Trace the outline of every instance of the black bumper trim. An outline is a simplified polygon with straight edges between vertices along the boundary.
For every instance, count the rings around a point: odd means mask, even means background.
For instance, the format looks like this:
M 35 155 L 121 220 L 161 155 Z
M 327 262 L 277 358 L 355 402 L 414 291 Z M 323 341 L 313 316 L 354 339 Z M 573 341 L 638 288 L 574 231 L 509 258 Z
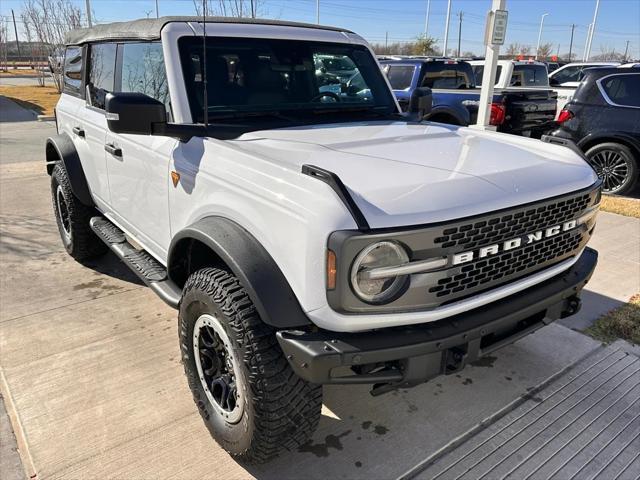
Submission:
M 538 285 L 488 305 L 436 322 L 412 326 L 391 328 L 361 333 L 342 333 L 326 331 L 306 332 L 283 330 L 276 333 L 279 344 L 296 374 L 312 383 L 395 383 L 399 386 L 417 384 L 444 373 L 452 373 L 461 369 L 464 365 L 507 345 L 553 321 L 576 313 L 580 304 L 578 294 L 589 280 L 597 263 L 597 252 L 587 247 L 576 263 L 566 271 Z M 370 373 L 360 373 L 344 376 L 334 376 L 333 369 L 386 363 L 387 367 L 372 369 Z M 397 363 L 390 367 L 388 362 Z

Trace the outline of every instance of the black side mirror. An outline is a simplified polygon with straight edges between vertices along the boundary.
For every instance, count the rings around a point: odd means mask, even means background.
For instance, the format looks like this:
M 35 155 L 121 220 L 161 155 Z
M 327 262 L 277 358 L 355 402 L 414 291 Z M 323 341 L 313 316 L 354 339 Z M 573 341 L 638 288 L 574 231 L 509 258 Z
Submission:
M 549 85 L 552 86 L 557 86 L 561 83 L 559 81 L 554 78 L 549 78 Z
M 166 108 L 164 104 L 144 94 L 140 93 L 119 92 L 106 94 L 105 106 L 107 121 L 109 129 L 115 133 L 147 135 L 151 135 L 155 132 L 160 131 L 166 126 L 167 120 Z
M 416 114 L 421 119 L 430 114 L 432 107 L 432 92 L 430 88 L 426 87 L 421 87 L 413 90 L 410 98 L 409 107 L 409 113 Z

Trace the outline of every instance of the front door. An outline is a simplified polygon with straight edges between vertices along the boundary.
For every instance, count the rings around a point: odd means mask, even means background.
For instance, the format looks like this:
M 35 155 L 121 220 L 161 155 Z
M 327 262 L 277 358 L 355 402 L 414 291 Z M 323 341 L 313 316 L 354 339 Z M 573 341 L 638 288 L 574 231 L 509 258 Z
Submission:
M 177 141 L 168 137 L 120 134 L 114 134 L 107 130 L 103 147 L 105 151 L 113 219 L 141 242 L 151 254 L 162 260 L 166 257 L 170 240 L 168 200 L 168 191 L 170 183 L 169 159 Z M 120 78 L 116 79 L 117 91 L 143 93 L 168 104 L 168 91 L 161 46 L 160 42 L 137 42 L 118 44 L 118 53 Z

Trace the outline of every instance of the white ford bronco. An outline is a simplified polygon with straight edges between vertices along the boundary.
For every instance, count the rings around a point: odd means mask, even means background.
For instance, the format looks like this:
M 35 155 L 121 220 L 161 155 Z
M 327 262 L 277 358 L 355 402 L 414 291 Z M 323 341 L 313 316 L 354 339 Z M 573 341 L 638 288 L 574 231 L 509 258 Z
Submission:
M 69 33 L 64 62 L 64 90 L 56 109 L 58 134 L 46 140 L 47 169 L 51 177 L 53 205 L 62 241 L 68 253 L 80 262 L 110 249 L 167 303 L 178 310 L 179 342 L 186 376 L 195 401 L 211 434 L 229 453 L 245 461 L 260 462 L 308 442 L 321 416 L 322 384 L 371 384 L 373 395 L 419 384 L 440 375 L 458 372 L 465 365 L 553 321 L 577 312 L 580 293 L 595 267 L 598 253 L 585 247 L 593 231 L 600 198 L 600 184 L 595 173 L 577 152 L 565 145 L 421 121 L 431 106 L 428 88 L 415 91 L 408 114 L 401 111 L 369 45 L 359 36 L 344 29 L 268 20 L 174 17 L 102 25 Z M 336 63 L 350 66 L 351 76 L 338 77 L 321 66 Z

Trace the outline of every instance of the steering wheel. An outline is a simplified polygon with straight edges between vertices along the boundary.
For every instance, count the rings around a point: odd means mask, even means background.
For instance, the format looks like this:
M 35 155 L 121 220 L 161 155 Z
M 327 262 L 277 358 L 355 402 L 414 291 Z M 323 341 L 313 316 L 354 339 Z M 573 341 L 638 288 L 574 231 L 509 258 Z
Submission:
M 328 97 L 333 98 L 336 102 L 340 102 L 341 101 L 340 97 L 336 94 L 332 92 L 326 91 L 328 92 L 322 92 L 315 96 L 309 101 L 314 102 L 316 102 L 322 98 L 324 97 Z

